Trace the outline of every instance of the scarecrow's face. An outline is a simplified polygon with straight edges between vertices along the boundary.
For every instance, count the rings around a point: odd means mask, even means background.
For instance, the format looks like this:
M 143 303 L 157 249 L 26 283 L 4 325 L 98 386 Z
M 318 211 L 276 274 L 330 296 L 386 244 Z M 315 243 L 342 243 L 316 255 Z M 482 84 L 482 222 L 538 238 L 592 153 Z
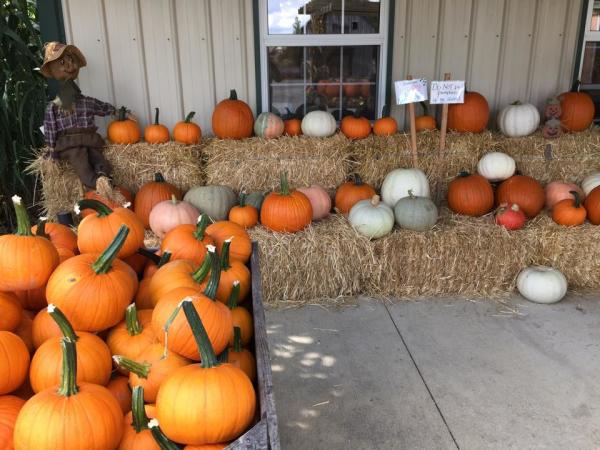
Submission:
M 77 57 L 69 51 L 65 51 L 60 58 L 48 64 L 48 68 L 52 77 L 53 78 L 60 81 L 67 81 L 76 79 L 78 75 L 80 67 L 80 63 Z
M 557 120 L 549 120 L 545 125 L 543 129 L 543 136 L 546 138 L 551 139 L 559 137 L 561 133 L 561 125 L 559 121 Z
M 560 117 L 561 113 L 561 108 L 560 104 L 549 104 L 546 106 L 545 113 L 545 117 L 548 118 L 556 118 Z

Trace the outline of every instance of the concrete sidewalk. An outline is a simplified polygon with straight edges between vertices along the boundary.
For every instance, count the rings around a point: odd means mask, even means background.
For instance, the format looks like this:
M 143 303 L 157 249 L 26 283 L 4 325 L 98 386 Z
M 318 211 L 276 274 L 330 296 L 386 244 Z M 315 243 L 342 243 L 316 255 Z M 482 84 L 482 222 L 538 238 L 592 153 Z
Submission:
M 460 299 L 428 300 L 387 304 L 361 299 L 358 306 L 329 311 L 318 307 L 266 312 L 282 449 L 600 449 L 600 298 L 588 296 L 570 298 L 556 305 L 536 305 L 517 298 L 504 307 L 492 301 L 473 302 Z

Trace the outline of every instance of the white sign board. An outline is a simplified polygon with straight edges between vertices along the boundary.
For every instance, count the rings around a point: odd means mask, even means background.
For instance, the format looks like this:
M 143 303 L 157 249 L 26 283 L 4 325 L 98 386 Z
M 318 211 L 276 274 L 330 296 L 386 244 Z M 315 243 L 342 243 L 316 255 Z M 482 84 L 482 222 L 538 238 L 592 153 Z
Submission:
M 395 81 L 396 104 L 399 105 L 424 101 L 428 99 L 427 86 L 427 80 L 423 79 L 415 79 L 411 80 L 407 80 Z
M 430 104 L 451 104 L 464 103 L 465 81 L 447 80 L 449 81 L 431 81 L 431 93 Z

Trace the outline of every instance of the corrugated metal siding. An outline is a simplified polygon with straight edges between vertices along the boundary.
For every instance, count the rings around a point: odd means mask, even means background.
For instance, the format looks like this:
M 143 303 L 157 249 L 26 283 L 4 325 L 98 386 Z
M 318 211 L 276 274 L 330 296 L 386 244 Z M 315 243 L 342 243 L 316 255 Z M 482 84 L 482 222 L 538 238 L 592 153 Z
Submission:
M 206 135 L 211 133 L 211 116 L 215 103 L 229 95 L 229 90 L 235 88 L 239 97 L 246 100 L 253 108 L 256 102 L 255 83 L 252 1 L 246 0 L 62 0 L 67 40 L 80 48 L 87 58 L 88 66 L 80 72 L 79 84 L 84 93 L 118 105 L 127 105 L 138 117 L 143 126 L 153 119 L 154 106 L 161 109 L 161 122 L 171 127 L 191 110 L 197 111 L 195 119 Z M 100 127 L 107 122 L 99 120 Z
M 500 108 L 515 100 L 528 101 L 543 109 L 547 98 L 568 89 L 570 85 L 577 45 L 577 33 L 583 0 L 396 0 L 392 65 L 392 80 L 404 79 L 408 74 L 429 79 L 443 79 L 444 72 L 450 72 L 453 79 L 465 79 L 468 89 L 482 93 L 489 101 L 493 114 Z M 404 123 L 404 107 L 394 106 L 393 115 Z

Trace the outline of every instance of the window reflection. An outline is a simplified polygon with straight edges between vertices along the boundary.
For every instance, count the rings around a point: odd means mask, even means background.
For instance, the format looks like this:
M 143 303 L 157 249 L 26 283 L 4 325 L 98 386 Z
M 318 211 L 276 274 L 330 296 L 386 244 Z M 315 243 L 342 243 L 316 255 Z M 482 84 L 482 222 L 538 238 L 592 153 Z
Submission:
M 592 14 L 590 26 L 590 31 L 600 31 L 600 1 L 594 1 Z

